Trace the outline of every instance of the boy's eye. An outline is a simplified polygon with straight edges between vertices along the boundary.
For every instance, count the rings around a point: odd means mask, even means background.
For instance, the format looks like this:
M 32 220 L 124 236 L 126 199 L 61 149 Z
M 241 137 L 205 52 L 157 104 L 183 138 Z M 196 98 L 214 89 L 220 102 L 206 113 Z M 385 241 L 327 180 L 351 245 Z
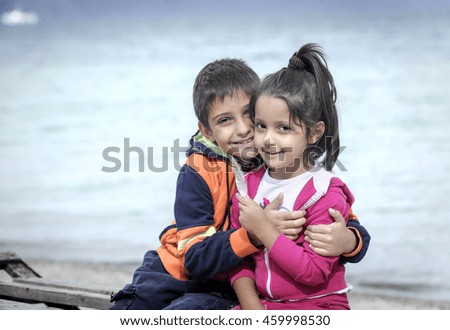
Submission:
M 218 125 L 219 124 L 223 124 L 228 122 L 229 120 L 229 118 L 227 117 L 223 117 L 217 120 Z

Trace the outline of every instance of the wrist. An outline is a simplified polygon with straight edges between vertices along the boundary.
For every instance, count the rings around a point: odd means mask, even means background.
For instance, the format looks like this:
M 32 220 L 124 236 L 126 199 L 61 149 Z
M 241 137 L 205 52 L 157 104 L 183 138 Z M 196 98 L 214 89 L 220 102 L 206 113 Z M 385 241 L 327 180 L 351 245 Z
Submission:
M 352 227 L 348 227 L 348 228 L 353 234 L 356 241 L 354 248 L 349 253 L 345 253 L 344 252 L 343 257 L 350 258 L 356 256 L 361 250 L 363 245 L 361 236 L 357 228 Z
M 257 248 L 261 248 L 263 245 L 259 239 L 253 234 L 249 232 L 247 232 L 249 239 L 250 243 L 255 247 Z
M 255 232 L 255 235 L 262 244 L 265 247 L 269 249 L 271 248 L 281 233 L 272 223 L 268 222 L 266 224 L 262 225 L 257 229 L 259 230 Z
M 343 254 L 351 254 L 356 248 L 358 243 L 356 234 L 353 228 L 347 227 L 347 239 L 345 240 L 346 244 L 344 248 Z

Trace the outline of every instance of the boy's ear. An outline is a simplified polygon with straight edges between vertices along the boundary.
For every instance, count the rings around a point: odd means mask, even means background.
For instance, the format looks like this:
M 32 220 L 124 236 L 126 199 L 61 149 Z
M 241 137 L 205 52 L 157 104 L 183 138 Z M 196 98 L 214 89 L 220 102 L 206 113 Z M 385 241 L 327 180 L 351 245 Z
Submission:
M 310 137 L 309 135 L 308 142 L 309 144 L 313 144 L 317 142 L 322 136 L 324 133 L 325 129 L 325 125 L 323 121 L 319 121 L 311 128 Z
M 212 142 L 215 142 L 212 136 L 212 132 L 204 125 L 200 122 L 198 122 L 198 127 L 200 131 L 206 138 Z

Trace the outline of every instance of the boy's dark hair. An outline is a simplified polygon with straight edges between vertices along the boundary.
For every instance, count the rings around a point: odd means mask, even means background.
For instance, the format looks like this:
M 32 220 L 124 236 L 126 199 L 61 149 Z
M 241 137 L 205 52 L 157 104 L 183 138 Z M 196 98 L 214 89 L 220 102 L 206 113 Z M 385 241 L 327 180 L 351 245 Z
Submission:
M 208 119 L 209 113 L 213 102 L 217 99 L 224 100 L 225 96 L 232 96 L 240 89 L 251 97 L 255 94 L 260 84 L 260 80 L 257 74 L 241 59 L 231 59 L 227 58 L 225 59 L 217 60 L 206 65 L 198 74 L 195 81 L 193 89 L 193 100 L 195 112 L 198 119 L 206 128 L 209 128 Z
M 260 95 L 266 95 L 285 100 L 292 120 L 297 123 L 304 123 L 306 127 L 306 135 L 310 136 L 312 127 L 319 121 L 323 121 L 325 125 L 324 133 L 317 142 L 307 147 L 303 156 L 304 164 L 307 167 L 313 166 L 319 158 L 325 154 L 322 164 L 326 170 L 331 170 L 337 160 L 340 145 L 339 136 L 338 116 L 336 106 L 336 99 L 337 95 L 333 78 L 328 68 L 323 51 L 317 44 L 310 43 L 301 47 L 291 58 L 287 67 L 265 77 L 262 82 L 259 92 L 252 99 L 250 106 L 251 119 L 255 117 L 255 111 L 254 107 L 257 99 Z

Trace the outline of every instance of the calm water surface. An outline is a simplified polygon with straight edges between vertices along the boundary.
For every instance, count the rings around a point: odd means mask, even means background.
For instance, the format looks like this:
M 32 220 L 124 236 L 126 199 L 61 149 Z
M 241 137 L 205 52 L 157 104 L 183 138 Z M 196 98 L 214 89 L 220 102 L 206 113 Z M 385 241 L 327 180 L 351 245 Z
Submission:
M 330 19 L 311 30 L 312 19 L 294 20 L 263 17 L 213 20 L 180 18 L 175 22 L 168 19 L 98 20 L 55 22 L 47 21 L 32 27 L 0 27 L 0 250 L 14 250 L 27 259 L 39 258 L 107 262 L 139 261 L 147 249 L 156 247 L 159 232 L 173 217 L 172 207 L 178 164 L 184 160 L 184 155 L 170 152 L 172 146 L 185 146 L 196 128 L 191 98 L 192 85 L 196 74 L 206 63 L 221 57 L 242 57 L 261 75 L 281 68 L 300 44 L 312 41 L 321 44 L 329 56 L 329 64 L 337 84 L 342 125 L 342 144 L 347 147 L 340 157 L 347 171 L 336 171 L 346 181 L 356 196 L 354 209 L 373 237 L 369 252 L 362 263 L 348 266 L 348 278 L 357 290 L 372 290 L 398 294 L 450 300 L 449 226 L 448 201 L 450 194 L 450 108 L 450 64 L 449 15 L 442 14 L 433 16 Z M 130 153 L 130 172 L 103 173 L 102 167 L 114 165 L 103 158 L 103 149 L 113 146 L 121 148 L 118 158 L 124 163 L 124 140 L 144 150 L 144 158 L 155 167 L 168 167 L 168 171 L 139 170 L 138 153 Z

